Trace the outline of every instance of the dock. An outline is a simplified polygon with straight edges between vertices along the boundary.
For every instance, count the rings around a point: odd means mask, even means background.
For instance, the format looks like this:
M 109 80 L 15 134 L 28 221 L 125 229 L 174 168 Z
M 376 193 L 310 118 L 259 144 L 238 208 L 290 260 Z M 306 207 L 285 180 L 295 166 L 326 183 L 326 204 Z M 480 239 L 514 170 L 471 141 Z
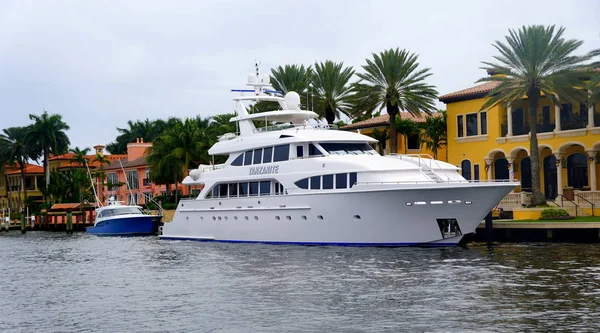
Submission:
M 558 242 L 581 243 L 600 243 L 600 216 L 597 222 L 582 222 L 556 221 L 522 221 L 496 220 L 492 222 L 492 227 L 491 234 L 488 234 L 484 221 L 479 225 L 474 235 L 469 235 L 467 240 L 474 241 L 520 242 Z

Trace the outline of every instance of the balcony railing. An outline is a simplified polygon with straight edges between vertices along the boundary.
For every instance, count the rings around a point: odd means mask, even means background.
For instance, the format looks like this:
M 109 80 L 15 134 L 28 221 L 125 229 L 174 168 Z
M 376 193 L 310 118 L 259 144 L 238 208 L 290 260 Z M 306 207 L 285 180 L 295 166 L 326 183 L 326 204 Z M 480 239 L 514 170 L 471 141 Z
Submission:
M 585 117 L 573 117 L 566 119 L 562 119 L 561 122 L 561 130 L 569 130 L 586 128 L 588 121 L 587 116 Z
M 148 178 L 144 178 L 143 181 L 143 186 L 150 186 L 151 184 L 151 180 Z

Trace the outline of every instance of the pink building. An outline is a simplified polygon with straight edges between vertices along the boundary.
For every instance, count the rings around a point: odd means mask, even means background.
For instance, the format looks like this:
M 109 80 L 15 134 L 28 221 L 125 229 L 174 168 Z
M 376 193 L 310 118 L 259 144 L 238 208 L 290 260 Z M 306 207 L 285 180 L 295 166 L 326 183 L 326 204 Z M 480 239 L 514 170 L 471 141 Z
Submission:
M 136 142 L 128 143 L 126 158 L 111 161 L 111 164 L 105 167 L 107 185 L 121 183 L 121 186 L 116 185 L 104 187 L 103 195 L 105 203 L 111 196 L 122 202 L 123 201 L 129 204 L 137 204 L 141 205 L 149 202 L 152 197 L 166 194 L 166 186 L 153 184 L 150 180 L 150 165 L 147 161 L 148 149 L 153 145 L 138 138 Z M 178 189 L 184 196 L 189 194 L 189 187 L 178 183 Z M 96 146 L 97 151 L 103 152 L 104 146 Z

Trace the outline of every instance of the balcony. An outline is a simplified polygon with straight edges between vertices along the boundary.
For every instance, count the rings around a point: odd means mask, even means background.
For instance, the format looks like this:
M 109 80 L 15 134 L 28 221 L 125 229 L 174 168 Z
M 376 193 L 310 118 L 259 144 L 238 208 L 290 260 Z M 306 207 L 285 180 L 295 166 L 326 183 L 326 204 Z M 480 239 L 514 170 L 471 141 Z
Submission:
M 587 115 L 584 119 L 584 117 L 572 117 L 565 119 L 561 119 L 561 130 L 567 130 L 582 129 L 587 127 L 588 122 Z
M 151 186 L 152 183 L 150 179 L 148 178 L 144 178 L 143 181 L 143 186 Z

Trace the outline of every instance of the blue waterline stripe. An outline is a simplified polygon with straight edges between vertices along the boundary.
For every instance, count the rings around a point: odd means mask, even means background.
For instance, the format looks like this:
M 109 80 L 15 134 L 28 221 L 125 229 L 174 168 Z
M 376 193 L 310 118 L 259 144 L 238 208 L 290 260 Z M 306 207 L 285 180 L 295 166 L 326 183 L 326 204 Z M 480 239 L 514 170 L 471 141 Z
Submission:
M 161 235 L 160 239 L 167 240 L 183 240 L 207 242 L 239 243 L 257 243 L 275 245 L 294 245 L 317 246 L 337 246 L 360 247 L 404 247 L 408 246 L 427 247 L 438 247 L 457 246 L 457 243 L 348 243 L 326 242 L 285 242 L 263 241 L 230 240 L 214 240 L 193 238 L 177 237 L 162 237 Z

